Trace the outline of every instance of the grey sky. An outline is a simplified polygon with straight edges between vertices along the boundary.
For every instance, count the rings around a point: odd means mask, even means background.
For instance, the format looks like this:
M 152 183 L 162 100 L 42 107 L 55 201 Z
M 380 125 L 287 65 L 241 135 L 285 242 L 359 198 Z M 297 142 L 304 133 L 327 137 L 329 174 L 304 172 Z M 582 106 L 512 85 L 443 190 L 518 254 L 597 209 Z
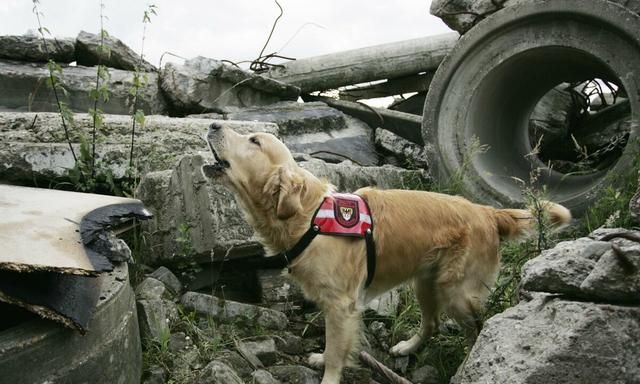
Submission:
M 153 0 L 149 1 L 131 0 L 104 0 L 107 31 L 122 40 L 136 51 L 140 50 L 142 34 L 142 14 L 148 3 L 157 4 L 158 12 L 146 30 L 145 57 L 156 66 L 161 54 L 166 51 L 188 58 L 200 55 L 220 59 L 238 61 L 256 58 L 267 37 L 273 22 L 279 11 L 273 0 Z M 440 20 L 430 15 L 428 11 L 431 0 L 408 0 L 386 1 L 358 0 L 280 0 L 284 14 L 265 53 L 277 51 L 284 55 L 298 58 L 441 33 L 450 31 Z M 56 36 L 76 36 L 80 30 L 99 32 L 99 0 L 41 0 L 40 9 L 44 14 L 43 24 Z M 0 35 L 23 34 L 28 30 L 37 28 L 37 21 L 32 12 L 32 2 L 28 0 L 0 0 Z M 164 61 L 181 61 L 178 59 L 165 57 Z M 286 44 L 301 27 L 300 33 Z

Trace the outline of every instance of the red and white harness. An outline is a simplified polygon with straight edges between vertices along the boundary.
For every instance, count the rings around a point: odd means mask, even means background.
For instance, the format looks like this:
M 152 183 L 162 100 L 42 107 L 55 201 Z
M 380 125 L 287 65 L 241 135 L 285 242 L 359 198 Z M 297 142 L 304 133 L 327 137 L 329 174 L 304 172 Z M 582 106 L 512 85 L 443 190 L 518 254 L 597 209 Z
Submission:
M 368 205 L 361 196 L 353 194 L 347 194 L 335 193 L 324 198 L 320 207 L 316 212 L 312 220 L 313 224 L 318 225 L 320 229 L 319 233 L 327 235 L 348 236 L 364 238 L 368 229 L 372 229 L 372 221 Z
M 311 226 L 298 242 L 289 250 L 283 253 L 289 266 L 296 257 L 300 255 L 317 235 L 342 236 L 361 238 L 365 239 L 367 252 L 367 278 L 365 284 L 365 289 L 370 285 L 374 275 L 376 258 L 375 251 L 375 244 L 373 238 L 373 220 L 367 203 L 361 196 L 354 194 L 333 193 L 325 198 L 311 220 Z

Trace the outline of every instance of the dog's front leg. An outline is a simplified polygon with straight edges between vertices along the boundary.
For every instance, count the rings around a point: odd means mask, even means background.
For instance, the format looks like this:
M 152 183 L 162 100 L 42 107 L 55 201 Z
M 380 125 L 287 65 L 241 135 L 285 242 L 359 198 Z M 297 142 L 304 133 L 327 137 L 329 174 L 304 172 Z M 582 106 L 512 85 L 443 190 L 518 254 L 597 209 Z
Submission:
M 336 384 L 340 383 L 341 371 L 346 364 L 354 348 L 359 335 L 359 323 L 360 325 L 359 313 L 354 302 L 346 302 L 344 303 L 329 305 L 324 308 L 325 316 L 326 345 L 323 357 L 325 367 L 322 384 Z

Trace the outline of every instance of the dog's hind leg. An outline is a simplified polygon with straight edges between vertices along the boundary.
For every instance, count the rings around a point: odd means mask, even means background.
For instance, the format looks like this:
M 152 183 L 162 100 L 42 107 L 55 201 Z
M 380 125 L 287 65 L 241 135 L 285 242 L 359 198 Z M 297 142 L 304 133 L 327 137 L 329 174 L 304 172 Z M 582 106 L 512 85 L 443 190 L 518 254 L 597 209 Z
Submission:
M 416 277 L 414 283 L 415 291 L 418 302 L 420 306 L 422 318 L 420 330 L 408 340 L 402 341 L 398 343 L 390 349 L 390 354 L 399 356 L 411 354 L 416 351 L 422 344 L 426 340 L 432 336 L 438 327 L 440 307 L 434 281 L 432 276 Z
M 344 300 L 343 302 L 330 304 L 322 308 L 325 313 L 326 343 L 323 360 L 325 368 L 323 377 L 322 384 L 338 384 L 340 380 L 341 371 L 346 364 L 357 343 L 359 337 L 360 315 L 354 301 L 348 300 Z M 312 355 L 310 359 L 317 359 L 318 355 Z
M 446 310 L 447 314 L 451 317 L 462 327 L 469 346 L 473 345 L 483 325 L 482 316 L 483 294 L 466 293 L 461 295 L 452 301 Z

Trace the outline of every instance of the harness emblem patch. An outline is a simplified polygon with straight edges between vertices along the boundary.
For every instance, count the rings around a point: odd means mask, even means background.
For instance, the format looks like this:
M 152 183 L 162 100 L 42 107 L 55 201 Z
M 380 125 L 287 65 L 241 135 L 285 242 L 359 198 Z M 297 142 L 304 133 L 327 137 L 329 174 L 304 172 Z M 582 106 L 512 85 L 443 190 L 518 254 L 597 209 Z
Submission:
M 352 227 L 359 222 L 359 217 L 358 202 L 354 200 L 350 200 L 337 198 L 335 206 L 336 212 L 335 217 L 339 224 L 345 227 Z
M 352 216 L 353 212 L 353 208 L 349 207 L 340 207 L 341 214 L 344 220 L 349 221 Z

